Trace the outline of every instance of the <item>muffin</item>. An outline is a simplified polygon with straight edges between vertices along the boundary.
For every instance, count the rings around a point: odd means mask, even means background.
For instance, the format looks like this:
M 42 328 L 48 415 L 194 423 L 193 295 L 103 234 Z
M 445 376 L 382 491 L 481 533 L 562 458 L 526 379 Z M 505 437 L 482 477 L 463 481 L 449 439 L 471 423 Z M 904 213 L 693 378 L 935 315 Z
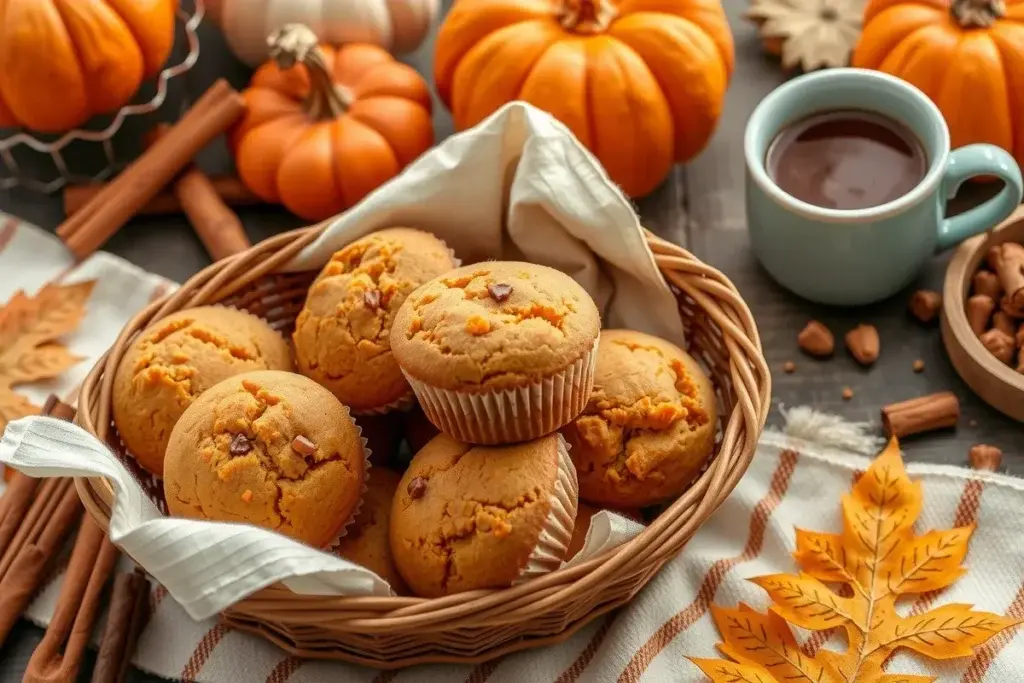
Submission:
M 556 433 L 528 443 L 497 447 L 484 447 L 461 443 L 442 433 L 419 451 L 402 478 L 393 502 L 390 532 L 391 551 L 400 574 L 415 594 L 426 598 L 483 588 L 500 588 L 555 569 L 561 564 L 571 537 L 577 504 L 575 473 L 566 452 L 564 440 Z
M 333 255 L 309 290 L 305 304 L 297 319 L 293 336 L 298 370 L 333 392 L 335 396 L 356 413 L 381 412 L 404 406 L 411 401 L 412 393 L 391 353 L 390 333 L 395 315 L 410 293 L 422 284 L 454 268 L 457 264 L 447 246 L 431 234 L 408 228 L 392 228 L 373 233 L 350 244 Z
M 162 476 L 164 455 L 172 429 L 182 414 L 199 395 L 222 380 L 244 372 L 263 370 L 292 370 L 291 354 L 287 342 L 264 321 L 241 310 L 219 306 L 210 306 L 182 310 L 150 326 L 137 337 L 120 362 L 114 378 L 112 409 L 114 422 L 127 449 L 145 469 L 158 476 Z
M 408 590 L 393 562 L 388 536 L 392 502 L 402 476 L 391 470 L 380 467 L 372 467 L 360 511 L 335 549 L 337 555 L 371 570 L 387 582 L 397 594 L 407 594 Z
M 357 510 L 366 477 L 366 455 L 363 441 L 348 411 L 329 391 L 302 375 L 265 370 L 232 377 L 205 391 L 185 412 L 172 431 L 165 461 L 164 491 L 171 515 L 227 522 L 244 522 L 265 527 L 319 548 L 334 543 Z
M 716 430 L 716 399 L 710 380 L 688 354 L 671 343 L 646 334 L 625 330 L 602 331 L 592 394 L 584 412 L 562 430 L 571 447 L 570 455 L 577 468 L 581 498 L 592 504 L 622 508 L 641 507 L 673 498 L 686 489 L 712 452 Z
M 593 363 L 601 322 L 597 307 L 586 291 L 569 276 L 552 268 L 519 262 L 488 262 L 457 269 L 423 286 L 407 299 L 396 317 L 390 338 L 394 355 L 412 386 L 427 417 L 442 431 L 461 441 L 486 445 L 526 441 L 553 432 L 578 415 L 585 406 L 592 384 Z

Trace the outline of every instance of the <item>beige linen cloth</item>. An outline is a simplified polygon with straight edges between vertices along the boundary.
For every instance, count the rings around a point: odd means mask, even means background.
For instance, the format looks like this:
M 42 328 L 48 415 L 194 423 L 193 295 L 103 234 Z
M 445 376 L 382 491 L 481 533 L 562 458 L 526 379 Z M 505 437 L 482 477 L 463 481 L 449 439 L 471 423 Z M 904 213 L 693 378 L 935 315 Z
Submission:
M 703 678 L 684 656 L 713 656 L 717 635 L 707 612 L 711 601 L 733 606 L 739 599 L 763 609 L 768 603 L 745 578 L 795 568 L 789 555 L 794 546 L 793 525 L 813 520 L 816 530 L 839 530 L 838 498 L 867 459 L 820 445 L 849 430 L 804 411 L 798 432 L 810 440 L 770 433 L 764 438 L 748 475 L 676 560 L 669 564 L 627 608 L 591 623 L 558 646 L 513 655 L 479 666 L 437 665 L 386 673 L 344 664 L 296 660 L 263 640 L 222 627 L 213 618 L 194 620 L 161 585 L 153 587 L 154 614 L 140 641 L 135 665 L 167 678 L 224 683 L 258 681 L 450 682 L 697 681 Z M 510 105 L 473 131 L 451 138 L 341 219 L 292 266 L 299 269 L 318 266 L 342 242 L 384 225 L 413 224 L 435 231 L 456 247 L 462 259 L 519 258 L 551 264 L 576 276 L 606 308 L 606 325 L 638 328 L 683 342 L 674 300 L 665 288 L 644 245 L 634 213 L 590 155 L 555 121 L 526 106 Z M 966 562 L 971 571 L 953 587 L 928 602 L 970 602 L 990 611 L 1024 615 L 1024 546 L 1018 542 L 1015 515 L 1024 505 L 1024 484 L 1012 478 L 941 467 L 912 466 L 909 471 L 924 482 L 923 528 L 980 522 Z M 37 401 L 52 391 L 67 397 L 133 312 L 167 290 L 170 284 L 103 253 L 76 268 L 55 239 L 11 218 L 0 219 L 0 302 L 19 287 L 31 291 L 57 277 L 100 280 L 82 327 L 67 342 L 86 361 L 56 383 L 25 389 Z M 975 658 L 935 668 L 903 656 L 895 658 L 889 670 L 937 675 L 941 681 L 1024 681 L 1024 642 L 1010 634 L 990 644 Z M 59 592 L 60 570 L 31 607 L 29 617 L 45 625 Z M 39 443 L 57 448 L 57 440 L 80 436 L 35 420 Z M 591 541 L 614 543 L 633 531 L 615 519 L 608 520 L 607 538 Z M 19 460 L 18 449 L 7 434 L 0 449 L 4 461 Z M 69 459 L 83 444 L 62 444 Z M 864 439 L 854 435 L 849 444 L 865 450 Z M 836 646 L 811 640 L 807 647 Z

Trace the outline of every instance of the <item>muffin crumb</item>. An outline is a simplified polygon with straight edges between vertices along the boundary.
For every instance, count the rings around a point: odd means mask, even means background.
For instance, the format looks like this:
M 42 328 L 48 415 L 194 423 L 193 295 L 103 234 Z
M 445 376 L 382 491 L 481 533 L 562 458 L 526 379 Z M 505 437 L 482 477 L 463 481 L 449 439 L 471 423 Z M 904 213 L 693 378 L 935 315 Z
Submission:
M 842 398 L 845 400 L 849 400 L 853 398 L 854 394 L 853 390 L 849 387 L 845 387 L 842 392 Z
M 925 365 L 924 361 L 920 359 L 916 359 L 913 363 L 912 368 L 915 373 L 920 373 L 924 371 Z
M 792 374 L 796 369 L 796 364 L 792 361 L 786 361 L 783 365 L 784 372 L 788 374 Z

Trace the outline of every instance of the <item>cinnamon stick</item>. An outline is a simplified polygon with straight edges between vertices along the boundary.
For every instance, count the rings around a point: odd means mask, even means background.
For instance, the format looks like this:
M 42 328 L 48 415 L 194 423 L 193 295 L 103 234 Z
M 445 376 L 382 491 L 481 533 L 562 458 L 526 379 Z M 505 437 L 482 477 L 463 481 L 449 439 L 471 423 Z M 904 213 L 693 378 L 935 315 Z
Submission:
M 237 215 L 220 197 L 208 176 L 192 164 L 172 184 L 172 191 L 194 230 L 212 259 L 217 261 L 245 250 L 251 246 L 241 222 Z M 169 127 L 164 124 L 158 126 L 151 133 L 150 145 L 167 133 Z
M 263 200 L 254 194 L 235 176 L 210 176 L 209 180 L 215 192 L 226 205 L 232 207 L 248 206 L 261 204 Z M 79 212 L 108 186 L 103 183 L 92 183 L 83 185 L 74 185 L 66 187 L 64 191 L 64 204 L 65 214 L 69 217 Z M 182 205 L 175 193 L 170 189 L 160 192 L 136 212 L 136 216 L 144 215 L 149 216 L 160 215 L 179 214 L 184 212 Z
M 209 89 L 168 133 L 155 143 L 113 181 L 97 194 L 90 203 L 60 226 L 56 233 L 80 260 L 100 247 L 179 173 L 207 143 L 222 133 L 245 112 L 244 98 L 221 78 Z
M 41 480 L 15 471 L 4 494 L 0 499 L 0 558 L 3 557 L 32 504 Z M 55 396 L 49 396 L 42 409 L 42 414 L 70 421 L 74 418 L 75 412 L 74 408 L 57 400 Z M 0 570 L 0 578 L 4 574 Z
M 110 542 L 105 533 L 88 515 L 82 521 L 52 620 L 42 640 L 30 658 L 23 681 L 27 683 L 56 683 L 76 680 L 92 632 L 92 628 L 100 610 L 102 593 L 116 562 L 118 551 Z
M 886 405 L 881 410 L 881 417 L 885 431 L 890 436 L 902 437 L 933 430 L 956 426 L 960 415 L 960 406 L 958 398 L 952 392 L 942 392 L 916 398 L 903 402 Z
M 39 538 L 18 549 L 7 572 L 0 581 L 0 645 L 4 642 L 11 629 L 21 616 L 45 577 L 45 570 L 57 554 L 66 535 L 83 511 L 77 492 L 72 485 L 63 495 L 48 525 Z
M 107 619 L 91 681 L 95 683 L 122 683 L 125 678 L 137 643 L 138 637 L 148 617 L 149 609 L 149 583 L 144 575 L 137 571 L 121 574 L 116 577 L 107 615 Z

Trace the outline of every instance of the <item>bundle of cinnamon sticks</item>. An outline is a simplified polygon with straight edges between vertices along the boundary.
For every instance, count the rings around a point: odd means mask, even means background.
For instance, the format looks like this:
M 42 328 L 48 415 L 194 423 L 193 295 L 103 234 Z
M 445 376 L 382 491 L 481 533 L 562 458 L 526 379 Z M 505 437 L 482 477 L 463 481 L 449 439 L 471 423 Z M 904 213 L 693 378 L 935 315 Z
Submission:
M 90 191 L 88 201 L 79 205 L 57 229 L 57 234 L 80 260 L 98 249 L 134 216 L 144 209 L 167 189 L 187 216 L 213 260 L 223 258 L 249 247 L 249 241 L 237 216 L 225 201 L 220 188 L 200 170 L 190 165 L 198 152 L 217 136 L 225 132 L 245 111 L 244 98 L 221 78 L 200 97 L 178 123 L 171 127 L 113 181 Z M 71 191 L 81 196 L 82 188 Z
M 77 525 L 78 533 L 52 620 L 42 640 L 30 659 L 24 678 L 27 683 L 37 683 L 75 680 L 81 668 L 93 627 L 101 611 L 108 582 L 115 569 L 118 553 L 103 531 L 84 511 L 72 479 L 65 478 L 37 479 L 16 472 L 0 501 L 0 646 L 28 606 L 50 571 L 65 540 Z M 98 659 L 93 674 L 93 683 L 123 681 L 138 637 L 148 613 L 149 583 L 140 572 L 120 576 L 116 579 Z M 43 414 L 66 420 L 74 419 L 74 409 L 51 396 L 43 409 Z

